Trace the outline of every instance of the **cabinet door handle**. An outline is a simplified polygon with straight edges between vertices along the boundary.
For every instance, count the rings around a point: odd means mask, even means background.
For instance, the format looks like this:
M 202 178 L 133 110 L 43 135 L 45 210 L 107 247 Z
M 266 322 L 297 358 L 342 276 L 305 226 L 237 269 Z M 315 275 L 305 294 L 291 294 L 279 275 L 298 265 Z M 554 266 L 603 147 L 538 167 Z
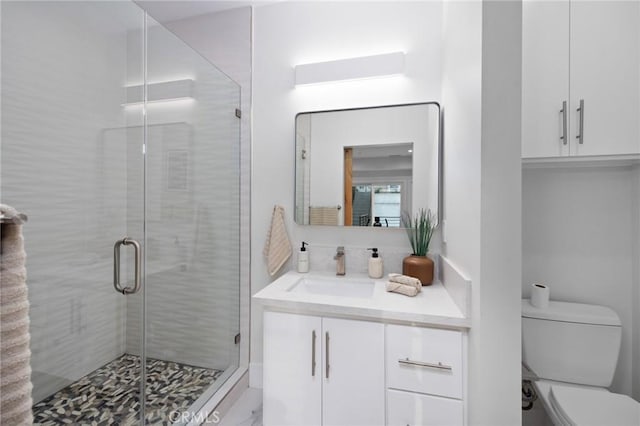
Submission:
M 327 331 L 325 334 L 325 375 L 326 379 L 329 379 L 329 372 L 330 368 L 329 357 L 329 334 Z
M 567 137 L 567 101 L 563 101 L 562 104 L 562 108 L 560 112 L 562 113 L 562 136 L 559 138 L 563 141 L 563 145 L 567 145 L 568 142 Z
M 315 377 L 316 363 L 316 332 L 314 329 L 312 332 L 312 354 L 311 369 L 311 373 L 312 377 Z
M 452 367 L 448 365 L 443 364 L 440 362 L 436 363 L 438 364 L 411 360 L 408 358 L 398 360 L 399 364 L 403 365 L 420 366 L 418 367 L 432 368 L 441 370 L 452 371 Z
M 584 99 L 581 99 L 579 104 L 579 108 L 577 110 L 579 114 L 579 128 L 578 133 L 576 136 L 577 139 L 579 144 L 583 144 L 584 134 Z

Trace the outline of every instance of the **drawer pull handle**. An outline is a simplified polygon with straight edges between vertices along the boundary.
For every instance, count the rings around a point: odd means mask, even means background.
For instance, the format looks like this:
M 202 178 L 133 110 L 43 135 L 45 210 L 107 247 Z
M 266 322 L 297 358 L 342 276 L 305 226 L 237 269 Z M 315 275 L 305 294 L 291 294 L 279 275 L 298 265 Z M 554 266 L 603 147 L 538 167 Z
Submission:
M 445 365 L 440 362 L 436 363 L 438 364 L 411 360 L 408 358 L 398 360 L 399 364 L 404 365 L 418 366 L 421 367 L 432 368 L 441 370 L 452 371 L 452 367 L 448 365 Z

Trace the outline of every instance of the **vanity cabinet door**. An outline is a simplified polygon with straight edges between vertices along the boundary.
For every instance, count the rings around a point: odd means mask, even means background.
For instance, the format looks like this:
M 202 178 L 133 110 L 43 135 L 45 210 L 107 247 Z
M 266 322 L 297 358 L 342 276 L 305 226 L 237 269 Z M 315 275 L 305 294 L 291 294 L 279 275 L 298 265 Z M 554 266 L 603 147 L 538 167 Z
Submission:
M 320 317 L 272 312 L 264 312 L 263 389 L 263 422 L 265 426 L 298 426 L 303 425 L 314 426 L 322 424 L 322 380 L 323 376 L 321 355 L 322 321 Z
M 385 421 L 384 345 L 384 324 L 363 321 L 323 318 L 323 425 L 328 426 L 348 425 L 353 426 L 369 426 L 384 425 Z

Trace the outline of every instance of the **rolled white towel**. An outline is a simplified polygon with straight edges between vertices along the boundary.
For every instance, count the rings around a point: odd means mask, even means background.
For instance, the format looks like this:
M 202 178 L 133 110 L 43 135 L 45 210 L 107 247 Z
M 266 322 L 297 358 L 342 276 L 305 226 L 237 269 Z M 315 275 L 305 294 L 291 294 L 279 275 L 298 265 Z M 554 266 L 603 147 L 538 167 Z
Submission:
M 411 286 L 396 282 L 388 281 L 386 284 L 386 292 L 394 292 L 402 294 L 410 297 L 414 297 L 419 293 L 415 286 Z
M 417 278 L 412 277 L 396 273 L 391 273 L 387 276 L 391 282 L 395 282 L 410 286 L 416 288 L 419 293 L 422 289 L 422 285 L 421 281 Z

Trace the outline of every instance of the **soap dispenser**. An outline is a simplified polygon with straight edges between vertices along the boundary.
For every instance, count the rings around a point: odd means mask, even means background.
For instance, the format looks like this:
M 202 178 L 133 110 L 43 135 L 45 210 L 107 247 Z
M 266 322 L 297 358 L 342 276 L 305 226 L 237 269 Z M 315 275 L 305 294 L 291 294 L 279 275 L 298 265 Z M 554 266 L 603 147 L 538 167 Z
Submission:
M 309 256 L 305 246 L 308 245 L 306 242 L 302 242 L 301 247 L 298 253 L 298 257 L 297 270 L 300 273 L 307 273 L 309 270 Z
M 368 274 L 370 278 L 382 278 L 383 274 L 383 262 L 381 257 L 379 257 L 378 250 L 377 248 L 368 248 L 372 251 L 372 255 L 369 260 L 368 267 Z

